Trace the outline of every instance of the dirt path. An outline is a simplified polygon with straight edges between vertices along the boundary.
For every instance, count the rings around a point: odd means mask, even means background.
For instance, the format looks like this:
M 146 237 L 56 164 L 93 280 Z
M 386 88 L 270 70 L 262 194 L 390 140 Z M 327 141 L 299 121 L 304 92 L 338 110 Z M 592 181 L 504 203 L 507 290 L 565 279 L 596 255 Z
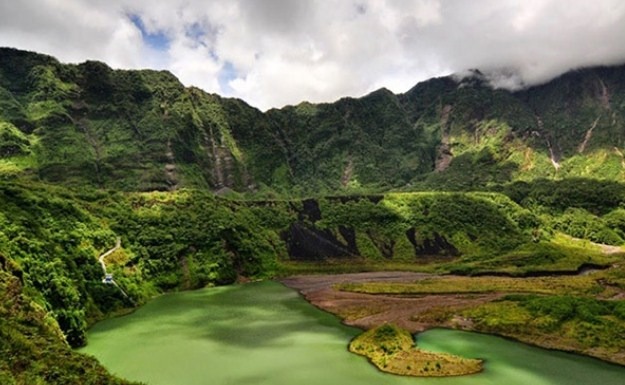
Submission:
M 112 274 L 108 274 L 106 269 L 105 258 L 112 254 L 121 247 L 121 239 L 119 236 L 116 241 L 116 245 L 112 248 L 99 256 L 98 260 L 101 265 L 104 275 L 102 282 L 106 284 L 111 284 L 115 286 L 119 290 L 123 296 L 129 300 L 134 304 L 134 302 L 116 281 L 113 279 Z
M 113 253 L 121 247 L 121 238 L 118 237 L 116 241 L 116 245 L 112 248 L 106 252 L 101 255 L 98 259 L 98 260 L 101 265 L 104 274 L 106 277 L 107 272 L 106 265 L 104 261 L 104 259 Z
M 342 283 L 374 282 L 402 282 L 409 283 L 417 280 L 434 277 L 428 274 L 404 272 L 372 272 L 351 274 L 296 276 L 280 280 L 283 284 L 298 291 L 312 304 L 324 310 L 337 315 L 343 319 L 345 324 L 366 329 L 386 323 L 393 323 L 412 332 L 418 332 L 441 324 L 433 322 L 416 321 L 414 317 L 433 308 L 460 309 L 491 301 L 501 296 L 501 294 L 452 294 L 408 296 L 376 295 L 339 291 L 334 289 L 334 285 Z

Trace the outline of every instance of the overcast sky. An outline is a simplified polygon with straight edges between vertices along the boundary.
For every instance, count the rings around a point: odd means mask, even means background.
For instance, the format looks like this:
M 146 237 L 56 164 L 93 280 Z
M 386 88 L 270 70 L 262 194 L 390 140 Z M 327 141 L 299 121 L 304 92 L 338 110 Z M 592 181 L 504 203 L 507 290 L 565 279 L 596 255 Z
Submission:
M 332 101 L 343 96 L 360 96 L 383 86 L 400 93 L 428 78 L 478 68 L 491 75 L 496 86 L 514 87 L 544 82 L 570 69 L 599 64 L 619 64 L 625 62 L 625 1 L 621 0 L 0 0 L 0 45 L 52 54 L 64 62 L 81 62 L 88 59 L 102 60 L 114 68 L 150 68 L 171 70 L 186 85 L 195 85 L 207 91 L 241 98 L 261 109 L 308 101 Z

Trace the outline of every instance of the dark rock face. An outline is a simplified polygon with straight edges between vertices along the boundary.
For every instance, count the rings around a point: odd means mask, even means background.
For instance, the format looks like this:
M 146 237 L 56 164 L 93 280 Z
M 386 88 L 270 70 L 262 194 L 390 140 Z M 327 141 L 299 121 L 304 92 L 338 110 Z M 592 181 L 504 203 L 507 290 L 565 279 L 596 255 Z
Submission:
M 407 231 L 406 235 L 411 243 L 414 247 L 416 256 L 447 256 L 451 257 L 460 255 L 459 251 L 444 237 L 437 233 L 433 233 L 433 237 L 423 239 L 420 243 L 416 238 L 416 229 L 412 228 Z
M 357 257 L 357 250 L 352 249 L 347 245 L 341 244 L 330 232 L 308 226 L 300 222 L 296 222 L 290 226 L 287 232 L 283 234 L 283 238 L 287 245 L 287 249 L 290 257 L 294 260 L 305 261 L 319 261 L 331 258 L 336 258 Z

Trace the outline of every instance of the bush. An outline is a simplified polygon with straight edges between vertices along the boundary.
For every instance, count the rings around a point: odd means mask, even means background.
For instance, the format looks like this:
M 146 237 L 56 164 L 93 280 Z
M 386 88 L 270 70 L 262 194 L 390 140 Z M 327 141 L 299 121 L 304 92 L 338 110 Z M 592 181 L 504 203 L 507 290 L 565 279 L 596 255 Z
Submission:
M 561 215 L 553 219 L 552 224 L 554 228 L 574 237 L 591 240 L 592 241 L 612 245 L 619 245 L 625 243 L 619 234 L 609 227 L 607 221 L 602 218 L 598 217 L 583 209 L 575 208 L 569 208 Z M 616 215 L 612 215 L 612 222 L 616 219 Z

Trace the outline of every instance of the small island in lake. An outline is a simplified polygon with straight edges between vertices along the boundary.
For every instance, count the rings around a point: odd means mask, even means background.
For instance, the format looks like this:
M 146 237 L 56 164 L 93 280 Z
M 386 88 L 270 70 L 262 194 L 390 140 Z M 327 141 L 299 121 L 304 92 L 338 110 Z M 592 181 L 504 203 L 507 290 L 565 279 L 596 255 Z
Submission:
M 409 332 L 394 325 L 385 324 L 367 331 L 352 340 L 349 346 L 349 351 L 366 357 L 377 367 L 382 371 L 399 375 L 429 377 L 455 376 L 473 374 L 483 370 L 482 360 L 465 358 L 445 353 L 427 352 L 416 347 L 412 336 Z

